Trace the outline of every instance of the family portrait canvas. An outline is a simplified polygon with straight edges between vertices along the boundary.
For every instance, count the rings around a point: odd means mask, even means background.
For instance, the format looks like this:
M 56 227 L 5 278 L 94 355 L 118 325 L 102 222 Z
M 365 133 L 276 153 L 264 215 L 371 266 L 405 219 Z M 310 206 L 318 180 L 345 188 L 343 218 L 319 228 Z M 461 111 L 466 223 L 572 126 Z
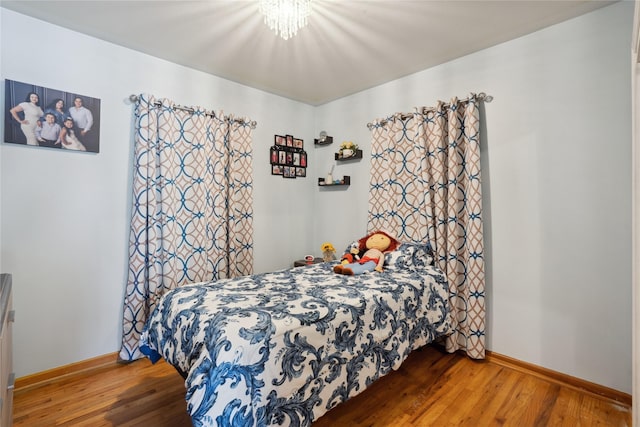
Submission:
M 69 92 L 6 79 L 5 84 L 5 142 L 24 145 L 98 153 L 100 140 L 100 99 L 73 92 Z

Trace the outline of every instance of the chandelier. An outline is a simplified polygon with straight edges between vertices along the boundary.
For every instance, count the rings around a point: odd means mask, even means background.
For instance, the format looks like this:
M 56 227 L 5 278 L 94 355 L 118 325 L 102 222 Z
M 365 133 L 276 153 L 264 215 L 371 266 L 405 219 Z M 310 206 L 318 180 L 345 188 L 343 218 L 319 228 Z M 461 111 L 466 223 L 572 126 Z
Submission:
M 311 10 L 311 0 L 260 0 L 259 10 L 264 16 L 264 22 L 281 37 L 285 40 L 297 34 L 298 29 L 303 28 L 307 23 L 307 18 L 310 14 Z

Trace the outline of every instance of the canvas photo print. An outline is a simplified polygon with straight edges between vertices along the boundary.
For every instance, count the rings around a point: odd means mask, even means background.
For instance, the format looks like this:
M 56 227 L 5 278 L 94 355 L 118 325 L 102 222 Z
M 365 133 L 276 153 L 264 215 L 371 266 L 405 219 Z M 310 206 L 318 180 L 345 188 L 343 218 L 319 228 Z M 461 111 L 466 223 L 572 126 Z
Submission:
M 100 141 L 100 99 L 84 95 L 6 79 L 5 84 L 5 142 L 18 144 L 56 149 L 82 151 L 98 153 Z

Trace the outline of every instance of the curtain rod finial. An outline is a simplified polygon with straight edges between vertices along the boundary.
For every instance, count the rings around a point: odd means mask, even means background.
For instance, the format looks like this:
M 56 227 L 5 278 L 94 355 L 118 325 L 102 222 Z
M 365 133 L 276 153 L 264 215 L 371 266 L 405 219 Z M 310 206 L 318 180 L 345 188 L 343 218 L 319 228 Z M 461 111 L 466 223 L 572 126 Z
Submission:
M 487 94 L 483 92 L 481 92 L 478 94 L 478 98 L 483 101 L 489 103 L 493 100 L 493 96 Z

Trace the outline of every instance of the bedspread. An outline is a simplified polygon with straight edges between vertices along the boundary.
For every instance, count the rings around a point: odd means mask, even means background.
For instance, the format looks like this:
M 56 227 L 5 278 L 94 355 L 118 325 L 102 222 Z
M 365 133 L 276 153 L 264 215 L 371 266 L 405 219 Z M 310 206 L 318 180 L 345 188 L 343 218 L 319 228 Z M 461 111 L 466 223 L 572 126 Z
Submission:
M 195 426 L 258 426 L 279 425 L 306 426 L 333 407 L 364 390 L 369 384 L 400 365 L 412 350 L 451 332 L 452 323 L 448 301 L 449 293 L 446 281 L 440 271 L 429 265 L 409 268 L 388 268 L 384 271 L 355 276 L 336 275 L 332 272 L 333 262 L 220 281 L 183 286 L 164 295 L 147 323 L 141 339 L 140 349 L 154 361 L 161 356 L 185 376 L 187 407 Z

